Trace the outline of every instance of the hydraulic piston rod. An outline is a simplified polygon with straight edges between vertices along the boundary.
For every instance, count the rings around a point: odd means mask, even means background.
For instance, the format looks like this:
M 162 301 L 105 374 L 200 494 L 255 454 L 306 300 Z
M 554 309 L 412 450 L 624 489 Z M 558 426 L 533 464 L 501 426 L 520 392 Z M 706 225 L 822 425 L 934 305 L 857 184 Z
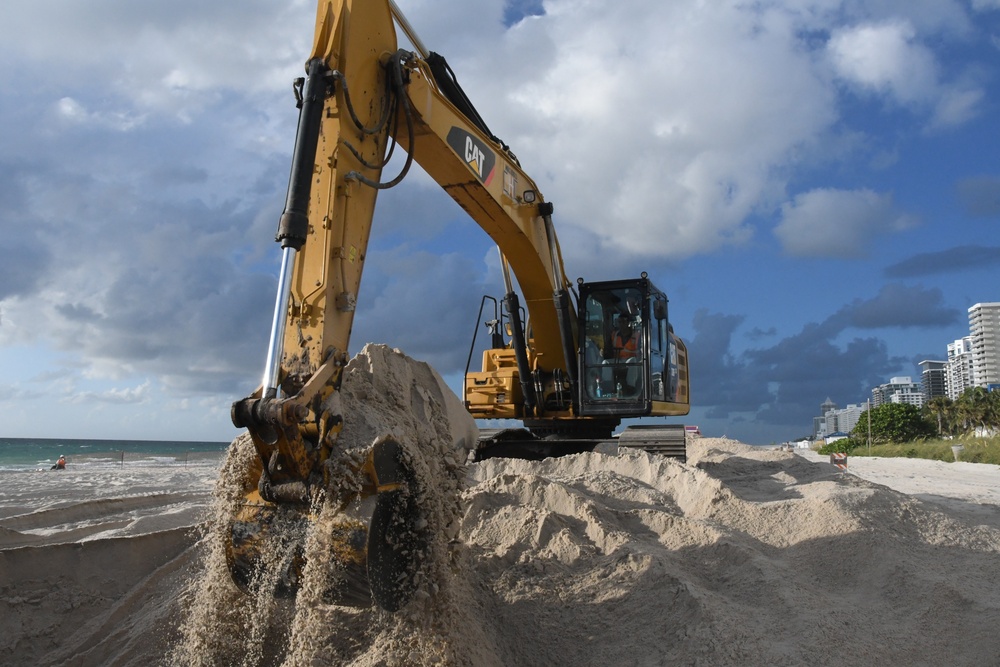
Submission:
M 277 391 L 285 331 L 286 317 L 290 295 L 290 287 L 291 275 L 297 249 L 291 246 L 283 248 L 281 267 L 264 373 L 262 381 L 262 398 L 277 398 Z
M 300 96 L 300 112 L 285 207 L 279 222 L 276 240 L 281 243 L 283 249 L 281 269 L 265 369 L 262 382 L 263 398 L 274 398 L 277 394 L 291 284 L 291 275 L 296 253 L 305 242 L 308 231 L 308 203 L 323 109 L 328 87 L 328 68 L 322 60 L 314 59 L 308 65 L 307 79 L 297 82 L 303 87 Z

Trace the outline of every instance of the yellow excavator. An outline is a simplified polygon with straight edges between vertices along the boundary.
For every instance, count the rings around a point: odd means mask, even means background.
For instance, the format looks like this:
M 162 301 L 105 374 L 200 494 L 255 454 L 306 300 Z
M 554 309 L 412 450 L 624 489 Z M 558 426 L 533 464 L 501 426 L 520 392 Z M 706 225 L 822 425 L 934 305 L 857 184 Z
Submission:
M 623 418 L 686 415 L 689 409 L 687 349 L 668 322 L 667 298 L 646 275 L 615 281 L 573 283 L 566 277 L 553 221 L 553 210 L 506 144 L 493 135 L 465 94 L 444 58 L 427 50 L 392 0 L 320 0 L 306 76 L 294 82 L 299 118 L 286 201 L 275 238 L 283 248 L 278 288 L 262 384 L 254 394 L 233 404 L 233 424 L 249 432 L 256 454 L 240 509 L 233 518 L 227 556 L 234 581 L 249 587 L 277 507 L 308 515 L 318 492 L 328 481 L 329 462 L 340 455 L 336 438 L 349 414 L 338 414 L 336 396 L 342 379 L 377 194 L 400 183 L 415 160 L 498 245 L 506 295 L 493 303 L 489 340 L 479 370 L 467 371 L 463 396 L 467 410 L 477 419 L 519 420 L 524 427 L 484 431 L 475 458 L 498 456 L 537 458 L 585 452 L 611 439 Z M 399 549 L 399 524 L 419 521 L 419 510 L 407 489 L 415 475 L 395 441 L 379 440 L 362 461 L 351 464 L 364 481 L 356 496 L 377 498 L 370 525 L 355 524 L 337 542 L 353 564 L 347 575 L 363 581 L 338 598 L 343 603 L 376 604 L 392 612 L 407 603 L 414 590 L 409 577 L 422 545 Z M 614 442 L 684 458 L 684 436 L 679 427 L 629 427 Z M 397 146 L 406 153 L 398 175 L 384 181 L 381 173 Z M 294 593 L 303 564 L 290 565 L 281 591 Z M 399 48 L 396 27 L 403 31 L 414 50 Z

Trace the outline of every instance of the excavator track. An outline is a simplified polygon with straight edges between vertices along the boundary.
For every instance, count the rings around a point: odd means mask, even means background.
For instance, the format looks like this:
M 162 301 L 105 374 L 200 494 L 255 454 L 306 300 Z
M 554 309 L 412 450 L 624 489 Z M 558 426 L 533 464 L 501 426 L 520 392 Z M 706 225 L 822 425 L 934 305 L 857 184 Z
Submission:
M 527 429 L 481 429 L 479 443 L 473 460 L 480 461 L 490 458 L 517 458 L 533 460 L 569 455 L 609 448 L 639 449 L 654 454 L 671 457 L 686 463 L 686 433 L 684 425 L 628 426 L 617 438 L 584 438 L 576 437 L 564 438 L 552 437 L 540 438 Z
M 686 462 L 686 433 L 684 425 L 643 425 L 626 428 L 618 438 L 618 448 L 639 449 L 651 453 L 678 459 L 682 462 Z

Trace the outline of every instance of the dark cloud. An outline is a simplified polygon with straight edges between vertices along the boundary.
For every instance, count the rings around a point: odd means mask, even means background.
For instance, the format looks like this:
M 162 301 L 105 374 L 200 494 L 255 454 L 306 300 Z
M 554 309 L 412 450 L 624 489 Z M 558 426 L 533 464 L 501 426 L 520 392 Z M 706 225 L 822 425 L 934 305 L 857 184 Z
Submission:
M 774 327 L 770 327 L 765 330 L 755 326 L 751 331 L 746 334 L 748 339 L 757 340 L 764 338 L 771 337 L 777 334 L 777 329 Z
M 868 329 L 947 326 L 958 322 L 959 312 L 944 305 L 940 290 L 887 284 L 873 299 L 853 301 L 820 323 L 808 323 L 796 334 L 783 339 L 771 346 L 751 348 L 739 353 L 733 353 L 733 335 L 743 322 L 743 317 L 698 311 L 694 319 L 694 337 L 688 342 L 693 378 L 692 394 L 698 405 L 707 408 L 706 416 L 713 419 L 740 419 L 749 414 L 760 425 L 802 429 L 817 412 L 817 407 L 826 396 L 846 397 L 850 400 L 861 400 L 868 392 L 906 364 L 907 358 L 890 355 L 885 341 L 874 337 L 856 337 L 844 340 L 844 333 L 850 329 Z
M 69 321 L 84 322 L 95 322 L 101 319 L 101 315 L 86 305 L 78 304 L 65 304 L 55 306 L 56 311 L 63 317 Z
M 965 212 L 970 216 L 987 218 L 1000 217 L 1000 176 L 983 176 L 959 182 L 957 186 L 957 196 Z
M 0 301 L 10 297 L 31 295 L 52 262 L 52 254 L 40 236 L 41 221 L 30 211 L 26 190 L 28 181 L 37 176 L 34 166 L 0 161 L 0 229 L 4 230 L 0 238 Z
M 884 342 L 874 338 L 854 338 L 841 347 L 827 339 L 810 335 L 810 325 L 802 333 L 784 340 L 772 348 L 746 353 L 748 363 L 755 373 L 761 373 L 775 383 L 772 398 L 757 411 L 757 420 L 770 424 L 803 427 L 817 412 L 817 406 L 826 395 L 860 398 L 868 394 L 872 386 L 884 382 L 884 378 L 898 369 L 904 359 L 890 356 Z
M 824 324 L 808 324 L 797 334 L 784 339 L 771 347 L 751 349 L 734 356 L 731 345 L 733 333 L 743 318 L 699 311 L 695 318 L 695 335 L 688 345 L 693 375 L 692 394 L 698 405 L 707 408 L 706 416 L 715 419 L 733 419 L 749 413 L 758 424 L 774 427 L 802 429 L 818 411 L 817 407 L 827 395 L 861 397 L 888 375 L 896 371 L 903 359 L 890 356 L 884 342 L 874 338 L 855 338 L 840 346 L 833 339 L 841 329 Z
M 695 313 L 693 321 L 694 336 L 687 342 L 691 369 L 698 369 L 693 375 L 691 391 L 693 402 L 709 408 L 708 417 L 725 417 L 731 413 L 746 412 L 756 412 L 768 399 L 768 380 L 765 376 L 753 373 L 753 369 L 741 358 L 735 358 L 731 352 L 731 341 L 734 333 L 744 320 L 743 316 L 714 313 L 701 309 Z
M 0 243 L 0 300 L 15 296 L 27 296 L 34 290 L 51 261 L 51 255 L 42 243 L 31 232 L 25 233 L 13 232 L 9 234 L 5 231 L 4 238 Z M 6 222 L 0 218 L 0 228 L 9 229 Z
M 961 313 L 958 309 L 947 307 L 944 303 L 944 296 L 941 290 L 936 288 L 925 289 L 897 284 L 890 284 L 883 287 L 874 299 L 863 300 L 859 299 L 846 306 L 833 316 L 834 319 L 842 318 L 851 326 L 861 329 L 873 329 L 895 327 L 943 327 L 955 324 L 959 321 Z
M 964 245 L 940 251 L 919 254 L 887 267 L 884 272 L 888 278 L 907 278 L 952 273 L 973 269 L 991 268 L 1000 264 L 1000 247 L 992 246 Z
M 414 252 L 404 246 L 370 255 L 352 336 L 352 353 L 356 353 L 365 342 L 379 342 L 400 348 L 410 356 L 428 362 L 443 374 L 463 371 L 475 328 L 479 326 L 475 319 L 483 293 L 497 292 L 485 277 L 483 267 L 466 256 L 455 254 L 438 255 L 426 252 Z

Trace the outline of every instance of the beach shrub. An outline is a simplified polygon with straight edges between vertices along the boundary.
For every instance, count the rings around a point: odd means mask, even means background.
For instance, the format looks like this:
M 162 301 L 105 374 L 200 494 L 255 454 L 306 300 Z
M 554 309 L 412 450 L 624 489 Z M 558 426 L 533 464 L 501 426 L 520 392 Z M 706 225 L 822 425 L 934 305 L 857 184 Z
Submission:
M 871 443 L 876 444 L 909 442 L 932 436 L 935 428 L 922 416 L 920 409 L 906 403 L 887 403 L 871 410 L 870 421 Z M 861 417 L 851 433 L 851 437 L 859 441 L 867 441 L 869 430 L 869 421 L 867 410 Z
M 863 443 L 853 438 L 843 438 L 832 442 L 821 447 L 816 451 L 820 454 L 845 453 L 849 454 Z

